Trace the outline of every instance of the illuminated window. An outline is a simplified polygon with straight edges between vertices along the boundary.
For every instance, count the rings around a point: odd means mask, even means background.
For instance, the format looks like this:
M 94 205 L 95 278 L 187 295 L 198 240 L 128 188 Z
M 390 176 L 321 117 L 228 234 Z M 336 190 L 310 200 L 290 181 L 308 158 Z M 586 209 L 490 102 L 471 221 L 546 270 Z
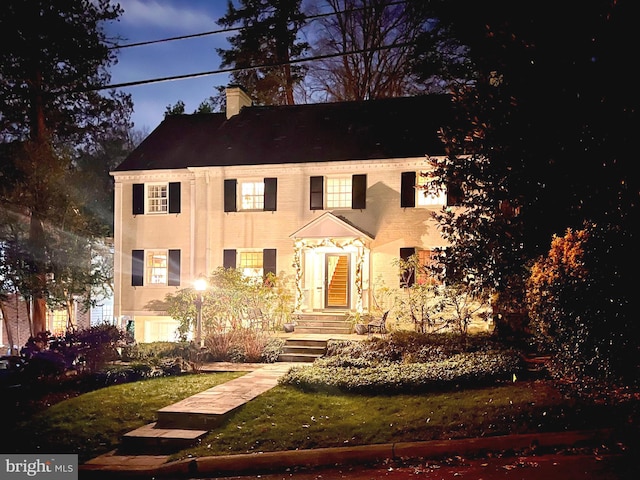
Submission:
M 168 188 L 167 184 L 146 184 L 147 192 L 147 207 L 146 211 L 149 213 L 168 213 Z
M 343 178 L 327 178 L 326 183 L 326 209 L 343 208 L 351 208 L 352 204 L 352 177 L 345 177 Z
M 257 251 L 253 252 L 250 251 L 246 252 L 239 252 L 239 267 L 244 276 L 257 278 L 262 280 L 263 276 L 263 251 Z
M 168 261 L 167 250 L 162 251 L 146 251 L 146 285 L 167 285 L 168 275 Z
M 50 312 L 50 330 L 52 334 L 57 336 L 65 334 L 67 329 L 68 319 L 68 315 L 66 310 L 57 310 Z
M 428 184 L 428 177 L 424 174 L 427 172 L 419 172 L 416 176 L 416 184 L 418 188 L 416 188 L 416 195 L 417 193 L 416 204 L 419 206 L 441 206 L 446 204 L 447 199 L 446 190 L 441 190 L 436 196 L 427 192 L 426 188 Z
M 264 196 L 265 186 L 264 182 L 247 182 L 241 184 L 241 208 L 244 210 L 264 210 Z

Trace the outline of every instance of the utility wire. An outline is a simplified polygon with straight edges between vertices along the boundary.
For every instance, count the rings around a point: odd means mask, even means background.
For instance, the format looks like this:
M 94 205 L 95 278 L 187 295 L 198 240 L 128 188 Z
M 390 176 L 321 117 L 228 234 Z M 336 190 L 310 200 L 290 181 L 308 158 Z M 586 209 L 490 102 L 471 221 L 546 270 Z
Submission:
M 224 69 L 172 76 L 129 82 L 96 87 L 82 90 L 83 92 L 122 88 L 157 83 L 209 76 L 219 74 L 251 70 L 261 68 L 270 68 L 288 65 L 298 64 L 361 53 L 386 50 L 397 48 L 401 48 L 413 45 L 413 43 L 408 42 L 398 43 L 399 44 L 386 45 L 374 48 L 353 50 L 348 52 L 344 52 L 322 55 L 287 61 L 289 62 L 267 63 L 246 67 L 236 67 Z M 66 93 L 74 93 L 72 92 L 63 92 Z
M 108 48 L 110 50 L 118 50 L 127 48 L 143 46 L 193 38 L 237 31 L 244 29 L 245 27 L 232 27 L 228 28 L 192 34 L 153 40 L 120 45 L 115 45 Z M 334 15 L 352 13 L 358 11 L 364 10 L 372 7 L 359 7 L 338 11 L 306 16 L 304 20 L 310 20 L 312 21 L 321 18 Z M 406 0 L 402 1 L 391 2 L 385 5 L 385 8 L 389 6 L 393 6 L 406 3 Z

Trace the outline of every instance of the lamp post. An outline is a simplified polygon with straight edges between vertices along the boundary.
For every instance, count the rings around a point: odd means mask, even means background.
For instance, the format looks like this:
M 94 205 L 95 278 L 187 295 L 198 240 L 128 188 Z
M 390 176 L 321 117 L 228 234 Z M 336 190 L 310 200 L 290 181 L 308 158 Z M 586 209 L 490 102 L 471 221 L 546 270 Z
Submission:
M 199 348 L 203 348 L 202 329 L 202 316 L 203 294 L 207 287 L 207 281 L 205 277 L 200 277 L 194 281 L 194 287 L 197 293 L 195 304 L 197 310 L 196 329 L 196 336 L 195 341 Z

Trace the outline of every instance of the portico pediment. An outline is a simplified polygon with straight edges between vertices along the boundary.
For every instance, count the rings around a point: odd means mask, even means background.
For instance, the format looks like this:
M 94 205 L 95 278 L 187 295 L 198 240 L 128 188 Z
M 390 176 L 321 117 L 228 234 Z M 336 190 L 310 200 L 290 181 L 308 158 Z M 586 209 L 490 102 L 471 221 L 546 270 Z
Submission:
M 349 223 L 343 219 L 334 215 L 329 212 L 327 212 L 307 224 L 289 236 L 294 240 L 305 239 L 332 238 L 360 238 L 366 241 L 374 240 L 372 236 Z

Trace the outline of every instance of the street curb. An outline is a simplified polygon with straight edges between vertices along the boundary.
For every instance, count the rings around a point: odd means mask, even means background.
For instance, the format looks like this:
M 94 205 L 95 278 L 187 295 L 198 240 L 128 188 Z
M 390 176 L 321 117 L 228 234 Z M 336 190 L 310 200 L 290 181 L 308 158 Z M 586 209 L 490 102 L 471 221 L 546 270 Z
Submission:
M 411 442 L 345 447 L 340 447 L 216 456 L 194 458 L 181 460 L 152 467 L 141 465 L 129 465 L 125 462 L 118 465 L 108 465 L 90 464 L 80 465 L 80 473 L 91 473 L 90 479 L 131 478 L 190 478 L 209 475 L 226 476 L 275 472 L 295 468 L 313 468 L 355 464 L 370 464 L 388 460 L 392 461 L 429 458 L 435 459 L 450 456 L 469 456 L 492 452 L 515 451 L 531 448 L 564 448 L 597 445 L 611 440 L 613 431 L 609 429 L 512 435 L 464 439 Z

